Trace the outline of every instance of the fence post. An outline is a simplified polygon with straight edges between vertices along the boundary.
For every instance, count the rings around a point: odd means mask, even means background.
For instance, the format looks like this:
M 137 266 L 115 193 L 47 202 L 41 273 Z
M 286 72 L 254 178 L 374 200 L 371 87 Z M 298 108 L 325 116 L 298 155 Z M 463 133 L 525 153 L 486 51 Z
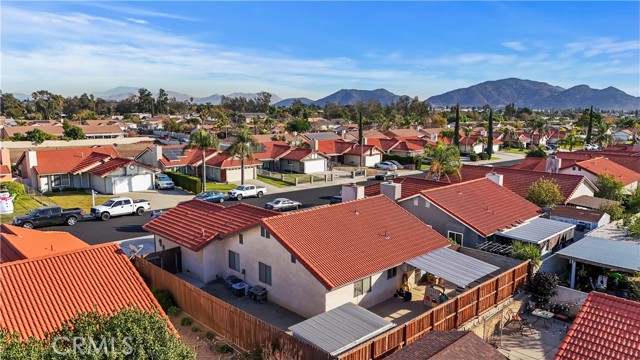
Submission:
M 310 184 L 313 184 L 314 180 L 314 176 L 312 175 L 310 175 Z
M 356 171 L 352 171 L 351 174 L 351 178 L 355 179 L 356 177 Z
M 298 177 L 295 177 L 295 186 L 298 186 Z
M 475 316 L 478 316 L 480 313 L 481 295 L 481 289 L 484 283 L 477 287 L 477 294 L 476 296 L 477 300 L 476 307 Z
M 285 176 L 282 172 L 280 175 L 280 180 L 284 181 Z
M 328 174 L 324 174 L 324 178 L 325 180 L 323 181 L 327 182 L 328 180 Z

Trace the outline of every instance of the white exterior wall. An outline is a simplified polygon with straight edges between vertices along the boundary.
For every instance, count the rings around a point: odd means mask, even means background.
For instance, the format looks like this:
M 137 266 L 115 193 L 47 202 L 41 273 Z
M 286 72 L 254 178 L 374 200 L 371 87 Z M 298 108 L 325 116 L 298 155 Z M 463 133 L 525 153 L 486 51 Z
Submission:
M 317 159 L 313 159 L 304 161 L 304 173 L 307 174 L 322 172 L 326 171 L 326 159 L 324 158 L 319 158 Z
M 364 163 L 363 166 L 372 167 L 377 163 L 382 161 L 382 153 L 375 153 L 372 155 L 367 155 L 363 156 Z M 352 165 L 359 166 L 360 164 L 360 156 L 356 155 L 344 154 L 344 163 L 348 165 Z
M 182 272 L 199 281 L 205 282 L 204 271 L 204 267 L 207 263 L 203 256 L 203 251 L 195 252 L 181 246 Z M 162 243 L 165 247 L 165 250 L 171 249 L 180 246 L 169 239 L 154 235 L 156 251 L 161 251 L 162 249 L 158 241 L 162 239 Z
M 226 182 L 239 182 L 241 179 L 241 168 L 226 168 Z M 244 174 L 245 172 L 245 180 L 250 179 L 256 179 L 256 175 L 257 171 L 255 166 L 251 166 L 249 167 L 245 167 Z
M 92 174 L 89 175 L 90 184 L 92 189 L 99 192 L 103 194 L 111 194 L 110 189 L 107 188 L 107 183 L 106 178 L 102 178 L 99 176 Z M 109 181 L 109 188 L 111 188 L 111 181 Z
M 576 198 L 580 196 L 584 195 L 592 197 L 595 195 L 594 190 L 589 186 L 582 182 L 571 196 L 570 198 L 565 200 L 566 201 Z
M 387 279 L 387 271 L 375 274 L 371 276 L 371 291 L 360 296 L 354 297 L 354 284 L 352 283 L 346 285 L 332 290 L 326 296 L 326 311 L 330 310 L 346 303 L 351 302 L 365 308 L 367 308 L 393 297 L 394 292 L 401 286 L 403 271 L 402 273 L 400 265 L 397 271 L 397 275 L 391 279 Z
M 559 172 L 563 174 L 568 174 L 585 176 L 597 186 L 597 176 L 589 172 L 584 170 L 577 166 L 571 166 L 560 170 Z M 630 194 L 634 192 L 638 185 L 638 181 L 626 185 L 622 188 L 625 194 Z

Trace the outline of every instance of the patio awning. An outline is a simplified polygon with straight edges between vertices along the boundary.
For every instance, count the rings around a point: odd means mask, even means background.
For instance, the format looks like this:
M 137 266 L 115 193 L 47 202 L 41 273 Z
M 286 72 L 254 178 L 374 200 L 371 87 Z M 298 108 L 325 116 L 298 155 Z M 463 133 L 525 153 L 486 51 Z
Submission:
M 449 248 L 441 248 L 405 262 L 415 267 L 442 278 L 453 283 L 457 286 L 464 288 L 473 282 L 500 269 L 495 266 L 455 251 Z
M 606 268 L 628 272 L 632 272 L 640 271 L 640 241 L 631 241 L 611 240 L 588 236 L 556 252 L 556 256 L 584 263 Z
M 576 225 L 561 222 L 544 218 L 536 218 L 514 228 L 498 232 L 495 234 L 508 238 L 531 243 L 538 244 L 554 237 L 570 231 L 576 227 Z

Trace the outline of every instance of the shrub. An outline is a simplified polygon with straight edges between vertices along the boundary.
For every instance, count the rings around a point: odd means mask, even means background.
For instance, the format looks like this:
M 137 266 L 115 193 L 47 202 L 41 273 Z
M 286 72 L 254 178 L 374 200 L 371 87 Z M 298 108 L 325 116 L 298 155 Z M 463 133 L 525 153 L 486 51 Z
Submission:
M 474 162 L 478 161 L 479 156 L 476 153 L 472 153 L 469 155 L 470 161 Z
M 193 320 L 188 317 L 183 317 L 180 322 L 181 325 L 184 326 L 189 326 L 193 324 Z
M 66 187 L 61 189 L 63 190 L 61 191 L 66 192 L 75 192 L 80 190 L 82 190 L 74 187 Z
M 178 307 L 174 306 L 170 306 L 167 311 L 167 314 L 171 316 L 174 316 L 178 314 L 180 310 Z
M 422 163 L 422 158 L 418 157 L 417 156 L 414 160 L 415 171 L 416 170 L 420 170 L 421 169 L 423 164 Z
M 391 154 L 383 154 L 383 161 L 394 160 L 404 165 L 409 164 L 415 163 L 416 160 L 417 159 L 411 156 L 403 156 Z
M 511 254 L 513 258 L 524 260 L 531 260 L 531 263 L 535 266 L 539 265 L 541 258 L 541 252 L 539 248 L 536 244 L 528 243 L 524 243 L 520 241 L 514 241 L 511 247 L 512 252 Z
M 54 192 L 61 192 L 61 189 L 59 188 L 53 188 L 52 191 L 52 192 L 56 193 Z
M 213 340 L 215 338 L 215 334 L 211 331 L 207 331 L 207 334 L 206 332 L 205 337 L 209 340 Z
M 544 158 L 548 155 L 547 154 L 542 148 L 534 147 L 533 149 L 529 151 L 526 155 L 526 157 L 535 157 Z
M 527 285 L 527 290 L 531 295 L 533 301 L 540 303 L 546 303 L 553 296 L 557 294 L 557 290 L 556 289 L 559 283 L 559 280 L 556 274 L 543 272 L 538 272 L 532 277 L 531 282 Z
M 153 293 L 153 294 L 163 310 L 167 313 L 171 307 L 175 307 L 170 293 L 166 290 L 161 289 L 157 289 L 151 292 Z
M 18 196 L 27 194 L 26 193 L 26 189 L 25 191 L 24 185 L 18 182 L 2 182 L 1 184 L 0 182 L 0 186 L 6 186 L 7 190 L 12 194 L 16 194 Z
M 488 160 L 490 159 L 490 155 L 487 153 L 483 152 L 479 154 L 480 159 L 483 160 Z
M 202 330 L 197 327 L 195 326 L 194 325 L 191 329 L 192 332 L 195 333 L 196 333 L 201 331 Z
M 225 343 L 221 344 L 220 343 L 217 347 L 217 352 L 221 354 L 225 354 L 230 353 L 233 351 L 233 348 L 229 345 Z
M 187 175 L 175 172 L 165 171 L 166 174 L 172 179 L 176 186 L 180 187 L 184 190 L 197 194 L 202 191 L 202 180 L 197 177 Z

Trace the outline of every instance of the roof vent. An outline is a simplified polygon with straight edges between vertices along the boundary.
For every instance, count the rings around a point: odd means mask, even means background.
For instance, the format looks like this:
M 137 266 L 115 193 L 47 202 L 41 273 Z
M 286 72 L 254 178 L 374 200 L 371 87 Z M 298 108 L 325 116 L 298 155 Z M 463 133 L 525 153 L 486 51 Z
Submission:
M 389 234 L 388 236 L 386 229 L 385 231 L 384 238 L 385 240 L 389 240 L 390 238 Z
M 355 215 L 359 215 L 359 211 L 358 213 L 357 209 L 355 209 L 354 212 Z

